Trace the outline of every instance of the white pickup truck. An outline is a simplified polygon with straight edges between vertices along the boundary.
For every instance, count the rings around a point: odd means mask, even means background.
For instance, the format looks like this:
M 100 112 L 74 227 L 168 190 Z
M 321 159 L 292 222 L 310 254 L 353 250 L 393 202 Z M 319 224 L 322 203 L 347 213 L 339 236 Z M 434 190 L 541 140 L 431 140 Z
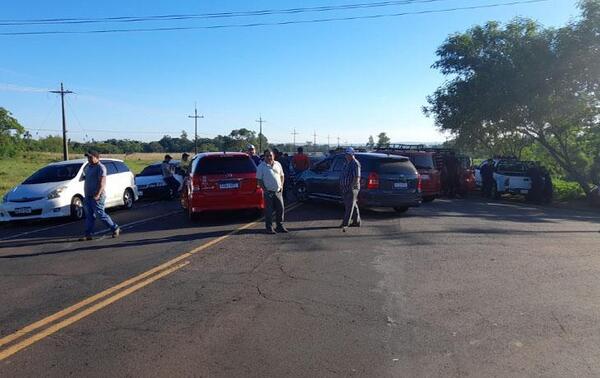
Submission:
M 503 194 L 516 194 L 527 195 L 531 189 L 531 180 L 528 175 L 528 171 L 530 163 L 516 160 L 494 160 L 494 184 L 492 187 L 492 194 L 493 198 L 498 198 Z M 475 170 L 476 186 L 481 187 L 482 181 L 480 170 L 481 166 L 489 163 L 485 162 Z

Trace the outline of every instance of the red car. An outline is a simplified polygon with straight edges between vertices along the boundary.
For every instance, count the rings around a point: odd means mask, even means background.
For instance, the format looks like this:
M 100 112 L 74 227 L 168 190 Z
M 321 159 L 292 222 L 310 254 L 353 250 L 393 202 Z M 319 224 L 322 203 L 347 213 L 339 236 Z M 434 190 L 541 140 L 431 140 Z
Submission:
M 378 151 L 379 152 L 408 157 L 415 167 L 420 175 L 422 188 L 422 198 L 423 202 L 430 202 L 441 195 L 441 173 L 436 167 L 434 160 L 434 152 L 424 151 L 422 150 L 426 147 L 419 145 L 390 145 L 389 147 L 379 148 Z
M 256 175 L 256 166 L 248 154 L 234 152 L 216 152 L 212 153 L 202 153 L 195 156 L 192 160 L 190 166 L 190 173 L 186 180 L 182 193 L 181 201 L 183 208 L 187 210 L 190 219 L 194 219 L 198 213 L 209 211 L 254 209 L 261 212 L 264 208 L 263 190 L 258 186 Z

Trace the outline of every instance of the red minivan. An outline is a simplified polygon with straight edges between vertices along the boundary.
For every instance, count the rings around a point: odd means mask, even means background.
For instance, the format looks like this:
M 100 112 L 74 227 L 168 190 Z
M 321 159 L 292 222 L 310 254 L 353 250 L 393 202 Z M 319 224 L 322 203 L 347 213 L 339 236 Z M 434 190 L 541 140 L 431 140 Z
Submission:
M 190 219 L 194 219 L 197 214 L 207 211 L 254 209 L 259 211 L 264 209 L 263 191 L 258 185 L 256 177 L 256 166 L 248 154 L 235 152 L 213 152 L 198 154 L 192 159 L 190 173 L 186 180 L 182 194 L 181 202 L 184 209 L 186 209 Z

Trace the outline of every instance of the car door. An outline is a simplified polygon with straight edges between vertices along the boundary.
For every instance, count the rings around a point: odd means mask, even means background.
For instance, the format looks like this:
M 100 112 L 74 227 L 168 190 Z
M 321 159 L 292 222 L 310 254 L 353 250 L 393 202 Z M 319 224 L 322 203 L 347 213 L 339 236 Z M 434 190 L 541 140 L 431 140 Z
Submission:
M 327 197 L 327 178 L 330 172 L 331 165 L 332 159 L 328 158 L 318 163 L 306 174 L 306 178 L 305 180 L 307 188 L 307 192 L 311 195 L 322 197 Z
M 334 157 L 330 171 L 327 177 L 327 195 L 334 198 L 341 198 L 339 182 L 341 175 L 346 163 L 345 157 L 341 155 Z
M 117 201 L 120 201 L 123 192 L 120 188 L 118 173 L 118 169 L 114 163 L 110 161 L 102 161 L 102 164 L 106 167 L 107 173 L 105 189 L 106 201 L 106 207 L 114 206 Z

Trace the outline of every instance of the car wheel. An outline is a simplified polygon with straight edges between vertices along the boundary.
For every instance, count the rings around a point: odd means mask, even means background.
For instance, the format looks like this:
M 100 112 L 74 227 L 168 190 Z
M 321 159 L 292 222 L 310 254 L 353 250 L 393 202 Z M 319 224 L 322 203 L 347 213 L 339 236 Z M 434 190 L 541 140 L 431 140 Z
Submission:
M 432 202 L 434 201 L 436 197 L 434 196 L 424 196 L 422 199 L 423 202 L 425 203 Z
M 403 213 L 407 212 L 409 208 L 407 207 L 394 207 L 394 210 L 398 213 Z
M 298 201 L 302 202 L 306 201 L 308 197 L 306 184 L 303 182 L 298 182 L 295 187 L 295 195 Z
M 501 198 L 501 194 L 498 191 L 497 185 L 495 182 L 492 186 L 491 195 L 493 199 L 499 199 Z
M 81 220 L 84 216 L 84 212 L 83 201 L 80 196 L 76 196 L 72 198 L 70 208 L 70 217 L 75 220 Z
M 127 188 L 124 192 L 123 197 L 123 203 L 124 208 L 129 209 L 131 209 L 133 206 L 134 201 L 134 197 L 133 193 L 131 189 Z

